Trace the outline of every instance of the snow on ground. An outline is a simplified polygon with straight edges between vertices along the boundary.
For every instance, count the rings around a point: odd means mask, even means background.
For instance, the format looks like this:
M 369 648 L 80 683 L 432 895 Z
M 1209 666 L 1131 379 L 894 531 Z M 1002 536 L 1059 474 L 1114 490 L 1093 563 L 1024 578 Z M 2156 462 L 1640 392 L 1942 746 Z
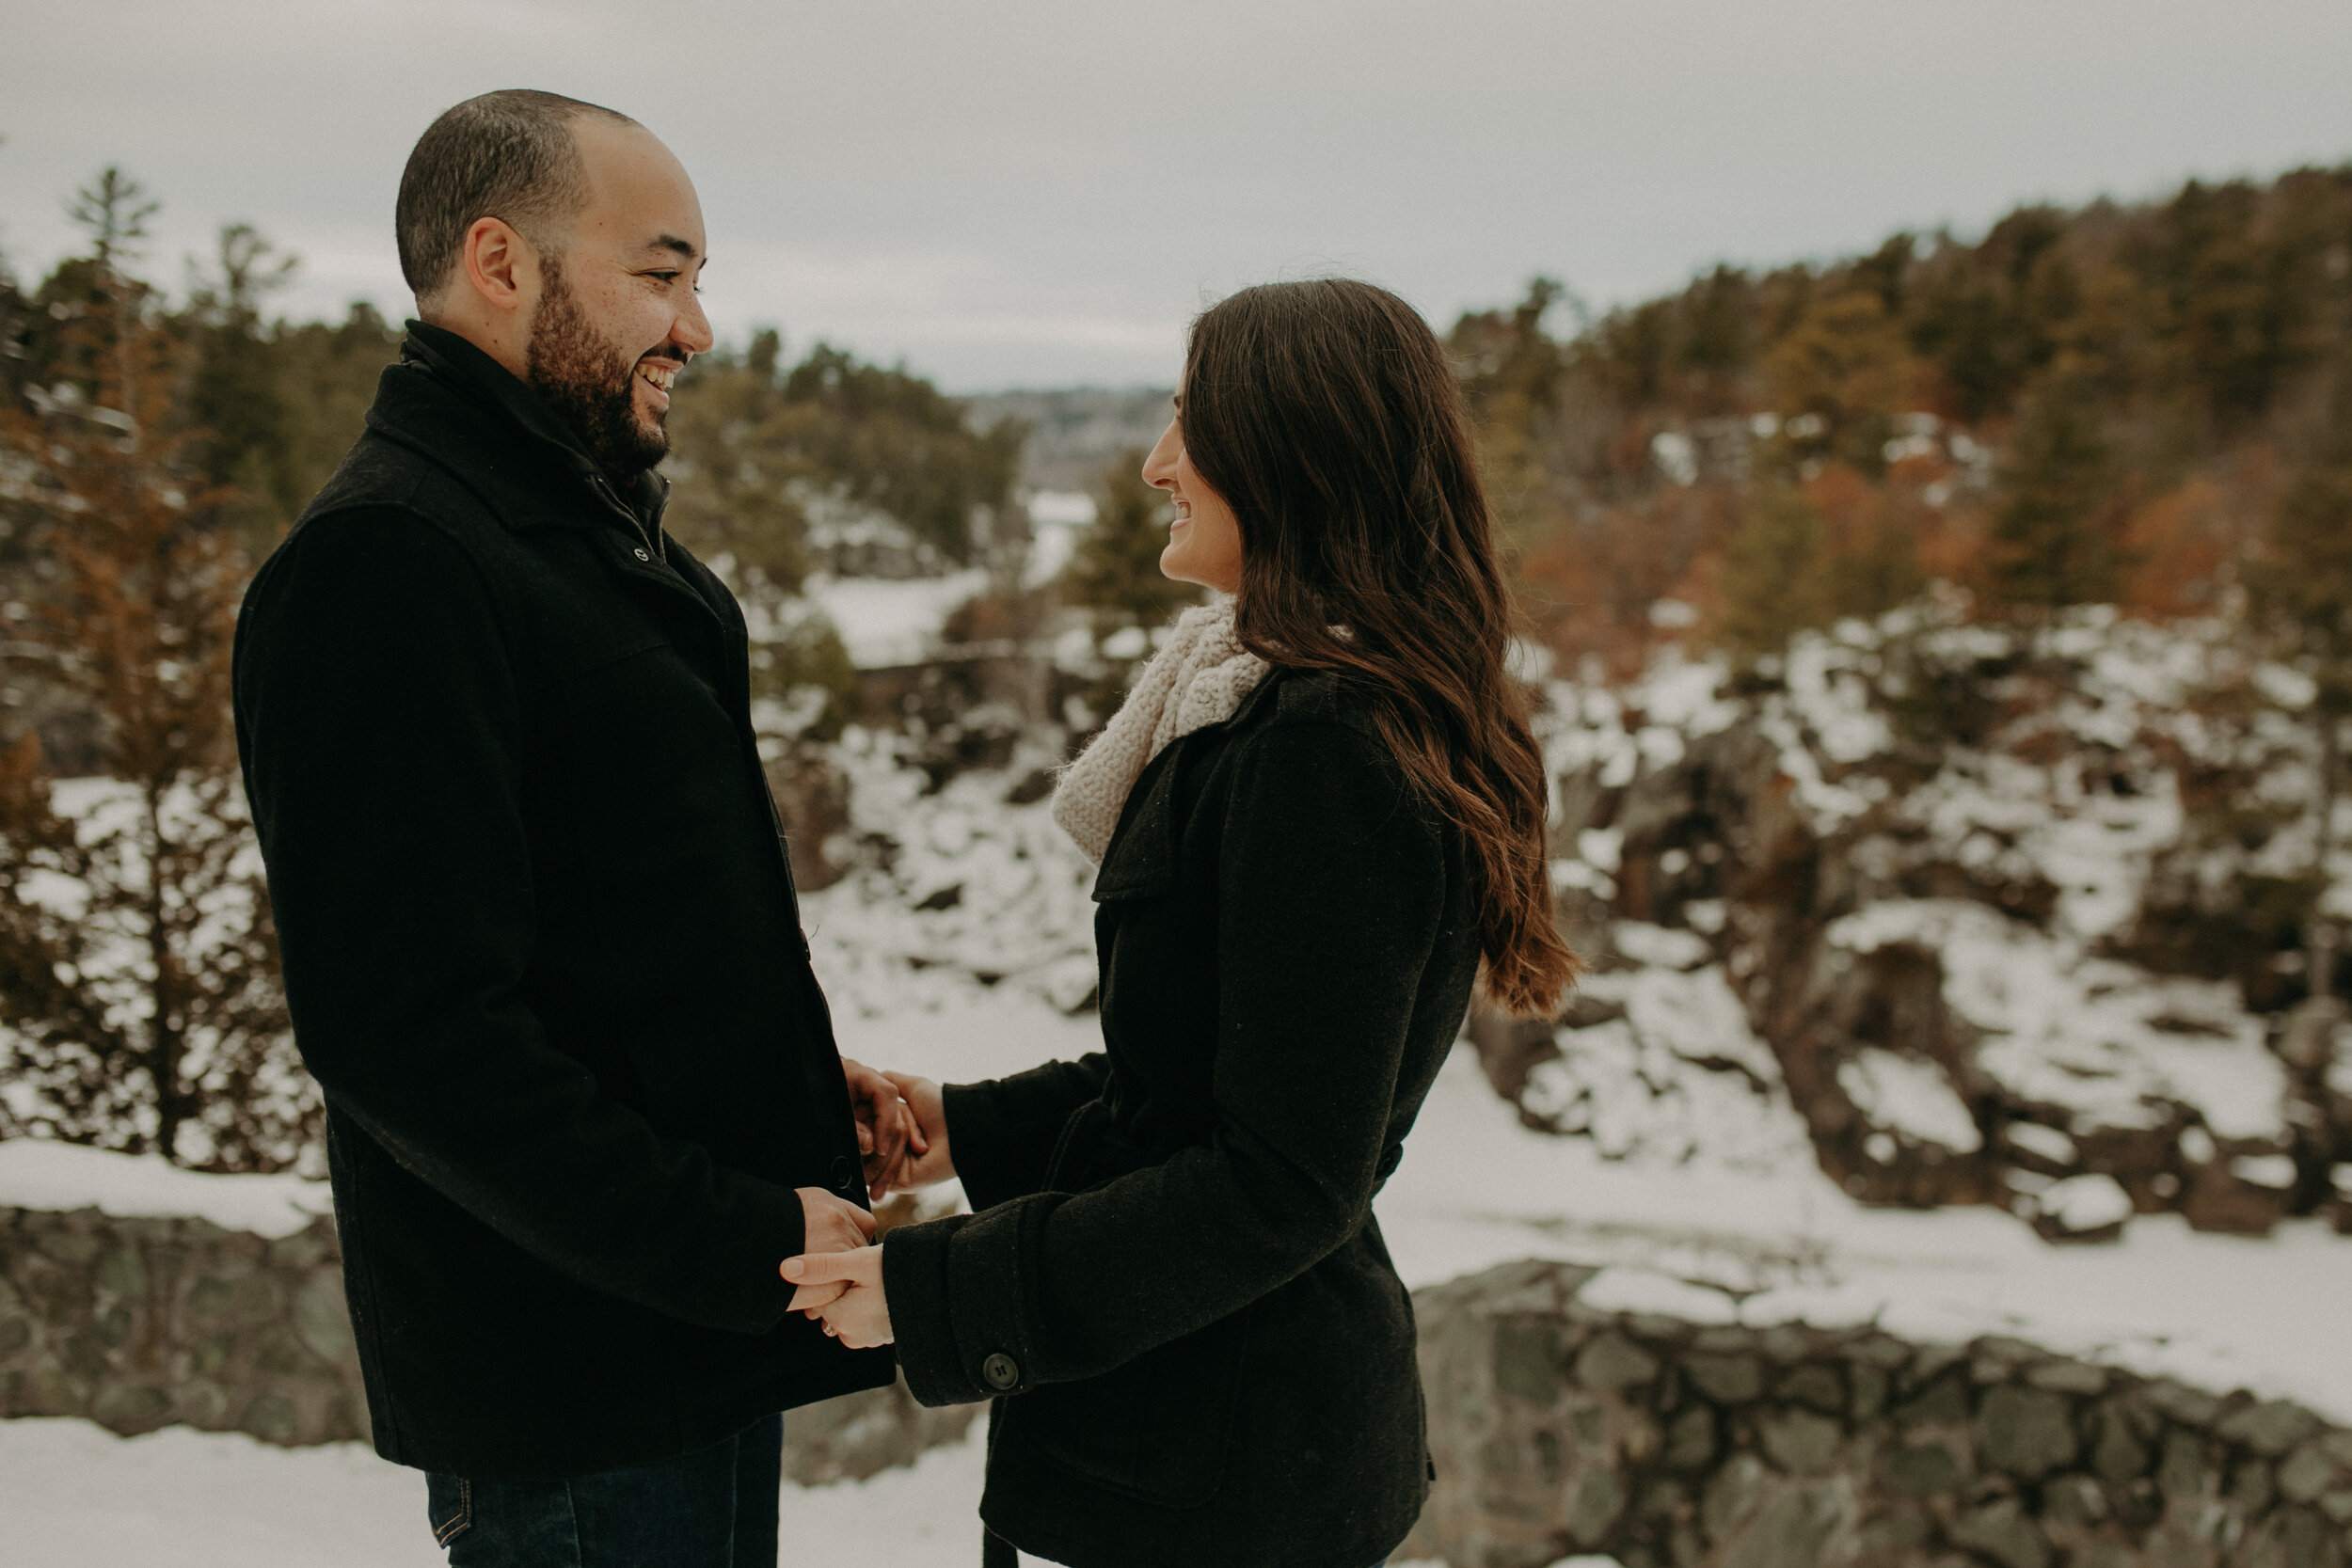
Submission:
M 1032 529 L 1032 542 L 1026 578 L 1031 586 L 1041 585 L 1056 577 L 1073 555 L 1078 536 L 1094 522 L 1097 509 L 1093 498 L 1082 492 L 1041 491 L 1033 493 L 1027 501 Z
M 126 1440 L 80 1420 L 35 1418 L 0 1422 L 0 1560 L 12 1568 L 430 1568 L 445 1561 L 426 1525 L 423 1478 L 352 1443 L 293 1450 L 271 1448 L 249 1437 L 174 1428 Z M 976 1423 L 967 1441 L 930 1451 L 911 1468 L 884 1471 L 866 1481 L 783 1491 L 781 1529 L 786 1562 L 882 1568 L 924 1568 L 977 1559 L 985 1425 Z
M 985 570 L 973 569 L 940 577 L 901 579 L 814 576 L 807 580 L 803 592 L 822 609 L 837 630 L 854 666 L 863 669 L 893 668 L 917 663 L 931 655 L 941 625 L 954 609 L 989 586 Z
M 117 1217 L 202 1217 L 220 1227 L 275 1238 L 294 1234 L 332 1208 L 327 1184 L 294 1176 L 212 1176 L 175 1167 L 158 1156 L 134 1156 L 43 1140 L 20 1138 L 0 1140 L 0 1206 L 56 1211 L 93 1207 Z
M 2265 1240 L 2194 1233 L 2175 1215 L 2137 1216 L 2116 1244 L 2053 1247 L 1995 1209 L 1867 1210 L 1851 1200 L 1800 1150 L 1772 1171 L 1709 1159 L 1611 1161 L 1590 1141 L 1529 1132 L 1492 1092 L 1466 1047 L 1442 1073 L 1396 1175 L 1375 1203 L 1391 1252 L 1409 1285 L 1429 1285 L 1512 1259 L 1537 1256 L 1609 1265 L 1586 1290 L 1588 1300 L 1719 1322 L 1849 1323 L 1871 1321 L 1914 1340 L 1954 1341 L 1998 1333 L 2153 1375 L 2169 1374 L 2220 1391 L 2245 1386 L 2352 1421 L 2352 1344 L 2341 1334 L 2342 1302 L 2352 1297 L 2352 1243 L 2313 1221 L 2289 1222 Z

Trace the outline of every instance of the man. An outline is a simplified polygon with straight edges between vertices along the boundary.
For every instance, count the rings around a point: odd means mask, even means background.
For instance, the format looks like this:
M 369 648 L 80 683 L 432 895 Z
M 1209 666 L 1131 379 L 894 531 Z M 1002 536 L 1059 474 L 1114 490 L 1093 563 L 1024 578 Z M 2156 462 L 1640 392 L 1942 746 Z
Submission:
M 888 1352 L 851 1352 L 829 1339 L 778 1268 L 799 1251 L 856 1248 L 871 1236 L 860 1157 L 894 1158 L 901 1114 L 895 1089 L 836 1055 L 749 718 L 746 627 L 727 589 L 660 530 L 670 384 L 712 335 L 694 295 L 707 245 L 694 187 L 665 146 L 621 114 L 543 92 L 500 91 L 452 108 L 418 142 L 398 196 L 399 254 L 420 314 L 350 455 L 249 589 L 239 628 L 234 695 L 246 781 L 267 867 L 297 1044 L 323 1089 L 346 1282 L 378 1452 L 429 1472 L 430 1521 L 456 1564 L 774 1564 L 781 1409 L 890 1381 Z

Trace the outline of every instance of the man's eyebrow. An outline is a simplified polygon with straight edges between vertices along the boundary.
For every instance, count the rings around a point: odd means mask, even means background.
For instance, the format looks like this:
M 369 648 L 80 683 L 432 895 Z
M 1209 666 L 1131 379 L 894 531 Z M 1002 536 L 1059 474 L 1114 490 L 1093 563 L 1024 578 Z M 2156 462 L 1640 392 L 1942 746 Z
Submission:
M 646 242 L 641 248 L 647 250 L 666 250 L 674 252 L 681 258 L 690 261 L 696 260 L 700 253 L 697 248 L 691 241 L 672 235 L 663 234 Z

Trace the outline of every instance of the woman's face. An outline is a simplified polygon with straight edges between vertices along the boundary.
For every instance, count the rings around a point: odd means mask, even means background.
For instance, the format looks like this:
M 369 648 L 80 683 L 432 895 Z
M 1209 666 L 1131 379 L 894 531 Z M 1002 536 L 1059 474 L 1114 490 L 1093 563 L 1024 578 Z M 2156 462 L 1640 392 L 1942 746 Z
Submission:
M 1229 594 L 1238 592 L 1242 569 L 1242 538 L 1233 512 L 1192 465 L 1184 447 L 1180 409 L 1146 460 L 1141 474 L 1148 483 L 1168 491 L 1175 507 L 1175 520 L 1159 562 L 1164 575 L 1172 579 L 1196 583 Z

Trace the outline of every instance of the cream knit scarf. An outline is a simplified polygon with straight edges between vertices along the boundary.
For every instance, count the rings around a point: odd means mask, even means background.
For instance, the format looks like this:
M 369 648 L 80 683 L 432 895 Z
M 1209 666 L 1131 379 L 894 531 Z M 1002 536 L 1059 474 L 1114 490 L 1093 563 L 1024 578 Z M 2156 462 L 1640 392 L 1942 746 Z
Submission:
M 1230 718 L 1268 672 L 1268 663 L 1243 648 L 1235 634 L 1235 602 L 1220 595 L 1210 604 L 1185 610 L 1105 728 L 1059 776 L 1052 804 L 1053 816 L 1092 862 L 1101 863 L 1133 785 L 1152 758 L 1176 738 Z

